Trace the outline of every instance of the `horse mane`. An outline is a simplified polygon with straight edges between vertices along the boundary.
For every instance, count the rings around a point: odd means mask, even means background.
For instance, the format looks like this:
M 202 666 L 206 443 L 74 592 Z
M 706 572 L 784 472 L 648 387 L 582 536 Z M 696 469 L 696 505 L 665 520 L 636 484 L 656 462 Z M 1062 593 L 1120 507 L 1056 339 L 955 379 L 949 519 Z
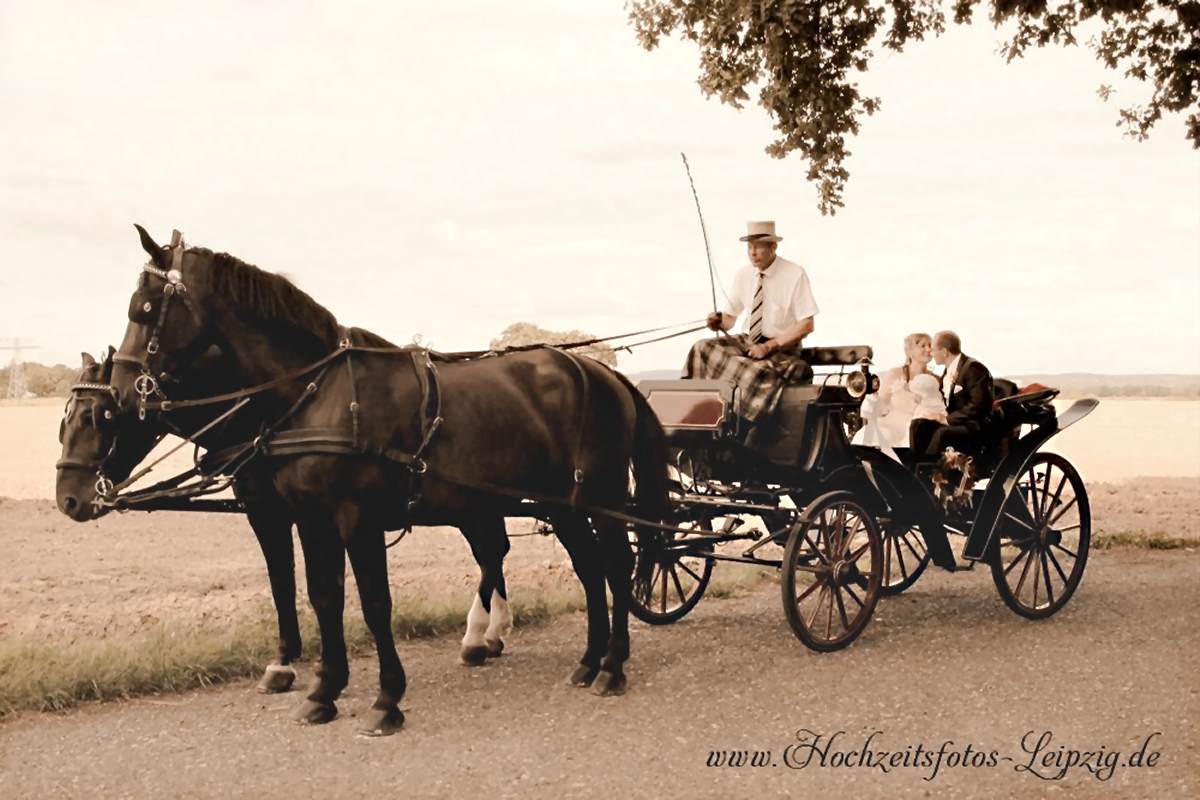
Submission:
M 214 253 L 206 248 L 194 247 L 187 251 L 207 260 L 209 268 L 204 271 L 204 281 L 210 290 L 223 298 L 237 311 L 261 321 L 284 326 L 295 332 L 306 334 L 327 351 L 337 345 L 340 336 L 338 323 L 334 315 L 285 277 L 268 272 L 226 253 Z
M 368 330 L 356 327 L 352 327 L 350 330 L 351 341 L 357 345 L 369 347 L 382 347 L 387 348 L 396 347 L 393 343 L 383 337 Z

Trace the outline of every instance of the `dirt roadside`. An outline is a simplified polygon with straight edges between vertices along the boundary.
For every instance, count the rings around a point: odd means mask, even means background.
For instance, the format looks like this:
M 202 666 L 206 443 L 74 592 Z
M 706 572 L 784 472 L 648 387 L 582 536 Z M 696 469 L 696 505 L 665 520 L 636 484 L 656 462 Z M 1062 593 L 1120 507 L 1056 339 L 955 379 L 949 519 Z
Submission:
M 167 622 L 221 629 L 253 613 L 269 613 L 271 599 L 261 552 L 245 518 L 239 515 L 156 513 L 111 514 L 95 522 L 77 524 L 56 511 L 51 501 L 0 499 L 0 550 L 6 554 L 7 567 L 0 576 L 0 637 L 61 642 L 131 637 Z M 1123 533 L 1193 538 L 1200 547 L 1200 478 L 1156 478 L 1090 485 L 1094 534 Z M 464 616 L 478 573 L 463 537 L 453 528 L 418 528 L 389 554 L 394 597 L 426 592 L 432 587 L 462 595 Z M 543 588 L 577 585 L 564 551 L 551 536 L 521 536 L 533 528 L 529 520 L 512 520 L 513 548 L 504 565 L 512 593 L 534 593 Z M 296 544 L 298 584 L 303 587 L 302 553 Z M 356 601 L 352 590 L 347 593 L 351 614 Z M 301 587 L 300 605 L 308 603 Z

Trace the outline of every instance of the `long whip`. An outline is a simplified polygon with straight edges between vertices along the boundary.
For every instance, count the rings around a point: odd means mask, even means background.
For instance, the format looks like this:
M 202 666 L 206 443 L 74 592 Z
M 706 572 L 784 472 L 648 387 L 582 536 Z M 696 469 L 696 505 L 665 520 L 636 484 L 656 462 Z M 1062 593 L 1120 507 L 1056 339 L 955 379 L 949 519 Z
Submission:
M 713 312 L 717 311 L 715 280 L 715 275 L 709 240 L 697 193 L 686 154 L 681 151 L 681 156 L 685 167 L 696 206 L 702 232 L 705 248 L 710 277 L 710 285 L 712 296 Z

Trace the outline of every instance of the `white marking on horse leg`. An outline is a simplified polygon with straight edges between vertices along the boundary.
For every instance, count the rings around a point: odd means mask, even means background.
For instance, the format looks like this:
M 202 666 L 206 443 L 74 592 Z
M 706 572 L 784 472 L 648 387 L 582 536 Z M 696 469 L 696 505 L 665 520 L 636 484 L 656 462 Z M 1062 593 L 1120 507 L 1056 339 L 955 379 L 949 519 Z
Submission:
M 481 647 L 485 645 L 485 633 L 489 627 L 489 613 L 484 607 L 477 591 L 474 594 L 473 604 L 468 614 L 466 632 L 462 640 L 462 645 L 464 649 L 475 647 Z
M 513 617 L 508 602 L 494 589 L 490 603 L 492 611 L 490 623 L 485 636 L 489 652 L 493 655 L 498 655 L 503 651 L 507 638 L 513 627 Z

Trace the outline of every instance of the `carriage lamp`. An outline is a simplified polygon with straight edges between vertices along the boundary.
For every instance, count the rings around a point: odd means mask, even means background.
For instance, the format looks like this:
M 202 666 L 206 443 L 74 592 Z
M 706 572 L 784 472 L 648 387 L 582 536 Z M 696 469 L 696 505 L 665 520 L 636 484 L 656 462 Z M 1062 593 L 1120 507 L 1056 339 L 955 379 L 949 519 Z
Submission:
M 857 399 L 862 397 L 869 393 L 878 391 L 880 383 L 878 377 L 871 374 L 869 370 L 870 360 L 864 357 L 859 363 L 860 369 L 847 375 L 846 388 L 851 397 Z
M 868 378 L 865 372 L 857 371 L 849 374 L 845 385 L 850 396 L 857 399 L 863 397 L 867 392 L 869 384 Z

